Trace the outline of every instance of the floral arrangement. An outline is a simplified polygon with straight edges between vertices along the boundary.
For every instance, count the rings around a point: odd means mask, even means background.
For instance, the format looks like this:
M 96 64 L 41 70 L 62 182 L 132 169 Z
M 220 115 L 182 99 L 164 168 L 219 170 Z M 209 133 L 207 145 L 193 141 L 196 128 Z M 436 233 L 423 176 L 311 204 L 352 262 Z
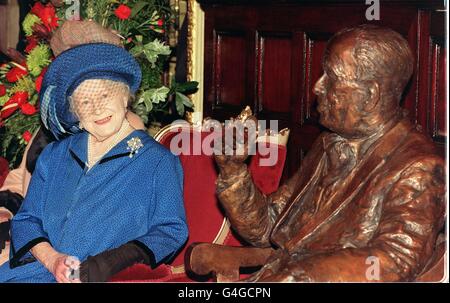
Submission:
M 168 0 L 95 0 L 80 1 L 79 18 L 93 20 L 105 27 L 112 29 L 120 35 L 126 49 L 134 56 L 141 66 L 143 77 L 142 84 L 132 105 L 133 111 L 139 115 L 147 126 L 154 122 L 169 123 L 173 120 L 184 116 L 185 112 L 192 110 L 193 104 L 186 95 L 195 92 L 198 82 L 177 83 L 172 80 L 170 85 L 163 83 L 163 77 L 171 49 L 166 43 L 168 31 L 174 26 L 175 18 Z M 11 61 L 0 66 L 0 156 L 8 160 L 11 168 L 18 165 L 27 143 L 40 125 L 39 108 L 39 93 L 43 77 L 47 67 L 54 58 L 49 43 L 52 33 L 66 18 L 72 4 L 65 4 L 65 1 L 36 1 L 22 23 L 22 27 L 26 36 L 27 44 L 23 54 L 10 48 L 7 54 Z

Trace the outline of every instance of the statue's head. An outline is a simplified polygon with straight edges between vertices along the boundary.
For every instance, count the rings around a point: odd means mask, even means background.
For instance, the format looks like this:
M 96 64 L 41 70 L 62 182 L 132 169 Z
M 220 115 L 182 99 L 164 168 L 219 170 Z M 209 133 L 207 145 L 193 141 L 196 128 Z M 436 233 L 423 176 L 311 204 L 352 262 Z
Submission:
M 399 116 L 400 109 L 399 104 L 403 91 L 413 72 L 413 57 L 407 42 L 399 33 L 387 28 L 370 25 L 362 25 L 341 31 L 332 37 L 327 45 L 323 59 L 323 67 L 324 73 L 315 85 L 314 90 L 318 97 L 318 110 L 320 114 L 320 123 L 331 130 L 347 138 L 362 138 L 373 133 L 383 124 Z

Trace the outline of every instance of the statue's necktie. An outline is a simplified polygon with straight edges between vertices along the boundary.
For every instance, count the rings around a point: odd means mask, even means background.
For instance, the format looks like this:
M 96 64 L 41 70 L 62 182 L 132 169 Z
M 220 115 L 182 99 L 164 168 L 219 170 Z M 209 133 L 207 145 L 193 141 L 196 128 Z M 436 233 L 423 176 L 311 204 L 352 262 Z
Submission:
M 332 196 L 339 191 L 339 186 L 343 185 L 343 180 L 349 175 L 356 165 L 357 160 L 355 147 L 350 144 L 348 140 L 335 134 L 331 134 L 324 138 L 324 147 L 327 159 L 326 158 L 327 163 L 323 172 L 322 178 L 319 182 L 318 187 L 314 196 L 316 204 L 315 207 L 315 212 L 327 205 Z

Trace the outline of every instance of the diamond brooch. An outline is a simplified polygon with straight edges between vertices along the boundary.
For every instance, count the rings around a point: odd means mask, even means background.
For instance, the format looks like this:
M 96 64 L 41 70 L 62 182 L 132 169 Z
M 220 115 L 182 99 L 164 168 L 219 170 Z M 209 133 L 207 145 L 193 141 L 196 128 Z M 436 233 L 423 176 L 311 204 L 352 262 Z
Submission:
M 139 137 L 135 137 L 127 141 L 127 146 L 128 144 L 127 150 L 131 150 L 130 151 L 129 157 L 131 158 L 135 155 L 134 154 L 138 153 L 138 150 L 144 146 Z

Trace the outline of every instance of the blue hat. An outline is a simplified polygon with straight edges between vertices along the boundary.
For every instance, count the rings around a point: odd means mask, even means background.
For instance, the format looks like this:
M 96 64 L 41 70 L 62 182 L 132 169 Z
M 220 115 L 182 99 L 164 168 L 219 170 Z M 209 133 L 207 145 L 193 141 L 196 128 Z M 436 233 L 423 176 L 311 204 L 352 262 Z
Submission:
M 68 98 L 73 92 L 84 80 L 91 79 L 106 79 L 123 82 L 129 86 L 132 93 L 136 92 L 140 85 L 142 76 L 139 65 L 135 59 L 125 49 L 111 44 L 99 43 L 91 43 L 78 46 L 62 52 L 49 66 L 42 83 L 40 98 L 40 108 L 41 118 L 46 128 L 50 130 L 57 139 L 66 134 L 71 134 L 79 132 L 78 122 L 78 118 L 71 112 Z

